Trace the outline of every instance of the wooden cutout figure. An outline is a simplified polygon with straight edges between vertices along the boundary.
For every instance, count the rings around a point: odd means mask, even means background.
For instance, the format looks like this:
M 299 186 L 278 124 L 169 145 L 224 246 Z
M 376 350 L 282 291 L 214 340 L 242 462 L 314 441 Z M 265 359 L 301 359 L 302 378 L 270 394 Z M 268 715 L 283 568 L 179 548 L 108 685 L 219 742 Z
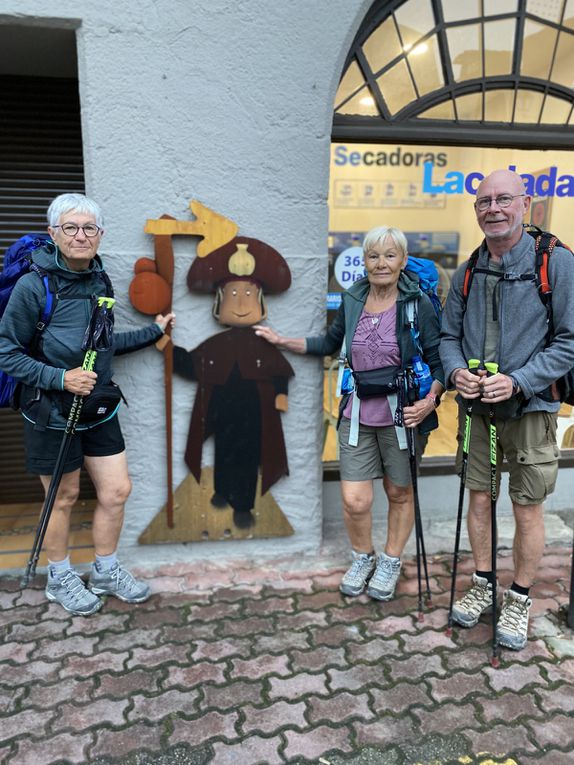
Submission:
M 199 383 L 192 413 L 185 459 L 192 475 L 200 482 L 203 444 L 209 436 L 214 436 L 214 492 L 210 503 L 216 508 L 228 505 L 233 508 L 233 523 L 239 528 L 248 528 L 254 524 L 253 510 L 256 500 L 258 477 L 261 471 L 261 496 L 283 476 L 289 473 L 280 413 L 287 410 L 288 379 L 294 375 L 292 367 L 278 350 L 255 334 L 252 327 L 266 317 L 263 293 L 276 294 L 289 289 L 291 277 L 287 263 L 275 249 L 257 239 L 238 237 L 203 258 L 196 259 L 189 270 L 187 281 L 189 290 L 216 294 L 213 315 L 227 329 L 208 339 L 191 351 L 174 347 L 174 372 Z

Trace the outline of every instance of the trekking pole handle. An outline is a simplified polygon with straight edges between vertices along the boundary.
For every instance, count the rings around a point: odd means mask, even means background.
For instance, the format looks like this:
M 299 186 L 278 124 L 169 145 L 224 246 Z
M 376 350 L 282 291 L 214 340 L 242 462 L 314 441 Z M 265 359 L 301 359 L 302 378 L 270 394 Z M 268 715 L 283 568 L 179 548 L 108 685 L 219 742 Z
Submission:
M 480 366 L 480 360 L 478 359 L 469 359 L 468 362 L 468 370 L 474 374 L 478 374 L 478 370 Z
M 499 369 L 499 365 L 495 362 L 486 362 L 485 365 L 484 365 L 487 371 L 487 376 L 491 376 L 497 374 Z

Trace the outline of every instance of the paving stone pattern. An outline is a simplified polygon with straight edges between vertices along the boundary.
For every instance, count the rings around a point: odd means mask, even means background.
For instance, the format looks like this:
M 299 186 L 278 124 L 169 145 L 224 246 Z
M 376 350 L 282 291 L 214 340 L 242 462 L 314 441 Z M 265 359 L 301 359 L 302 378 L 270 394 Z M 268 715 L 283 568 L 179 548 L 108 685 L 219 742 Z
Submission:
M 43 576 L 23 593 L 16 578 L 0 578 L 0 763 L 8 765 L 173 765 L 177 763 L 259 765 L 299 764 L 460 765 L 565 765 L 574 763 L 574 639 L 566 623 L 572 551 L 563 547 L 548 546 L 536 586 L 529 644 L 519 654 L 502 649 L 500 668 L 490 666 L 491 621 L 487 616 L 472 631 L 455 629 L 452 638 L 445 634 L 450 586 L 450 556 L 434 555 L 428 564 L 434 606 L 419 619 L 415 561 L 406 560 L 395 600 L 382 605 L 366 598 L 344 599 L 337 590 L 342 568 L 297 569 L 297 561 L 277 569 L 237 564 L 230 568 L 206 563 L 192 568 L 166 567 L 147 574 L 155 594 L 147 603 L 133 607 L 109 598 L 100 613 L 88 618 L 73 617 L 43 598 Z M 511 560 L 507 550 L 500 562 L 501 589 L 510 583 Z M 473 563 L 465 555 L 460 564 L 459 590 L 465 589 Z

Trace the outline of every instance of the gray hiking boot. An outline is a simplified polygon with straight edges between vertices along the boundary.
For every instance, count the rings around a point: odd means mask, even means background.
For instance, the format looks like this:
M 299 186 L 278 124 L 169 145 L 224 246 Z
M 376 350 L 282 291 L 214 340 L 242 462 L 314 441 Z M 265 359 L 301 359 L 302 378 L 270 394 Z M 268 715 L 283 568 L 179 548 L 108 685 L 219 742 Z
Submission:
M 492 608 L 493 599 L 492 586 L 486 578 L 481 577 L 474 573 L 472 579 L 473 585 L 465 595 L 454 604 L 452 614 L 453 620 L 461 626 L 467 628 L 474 627 L 483 613 Z
M 400 559 L 387 556 L 385 553 L 381 553 L 378 558 L 375 572 L 371 579 L 366 593 L 372 598 L 382 601 L 387 601 L 393 598 L 400 573 L 401 567 L 401 563 Z
M 339 589 L 344 594 L 353 597 L 360 595 L 365 589 L 369 580 L 375 569 L 376 559 L 374 554 L 358 553 L 352 550 L 353 561 L 352 565 L 343 576 Z
M 75 570 L 69 569 L 61 574 L 56 574 L 54 567 L 49 567 L 47 583 L 45 592 L 48 600 L 59 604 L 67 611 L 74 615 L 88 616 L 98 611 L 102 607 L 102 602 L 98 596 L 87 589 L 83 581 Z
M 510 589 L 504 592 L 502 607 L 496 629 L 496 635 L 499 644 L 513 650 L 520 650 L 526 646 L 527 639 L 529 616 L 529 611 L 533 601 L 526 595 L 521 594 Z
M 109 569 L 98 571 L 95 562 L 91 570 L 88 586 L 95 595 L 110 595 L 128 603 L 141 603 L 145 601 L 150 597 L 151 591 L 149 585 L 144 582 L 137 581 L 130 572 L 123 568 L 117 563 Z

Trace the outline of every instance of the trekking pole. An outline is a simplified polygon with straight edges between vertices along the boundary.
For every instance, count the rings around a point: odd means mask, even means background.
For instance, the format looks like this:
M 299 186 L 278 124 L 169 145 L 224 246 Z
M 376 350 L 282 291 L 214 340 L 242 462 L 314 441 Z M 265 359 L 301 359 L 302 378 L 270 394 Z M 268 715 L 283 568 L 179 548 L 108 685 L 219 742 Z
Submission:
M 54 469 L 46 495 L 29 560 L 24 574 L 21 580 L 21 588 L 27 587 L 30 579 L 34 578 L 38 561 L 61 480 L 74 433 L 80 417 L 84 399 L 81 395 L 75 394 L 71 407 Z M 99 297 L 94 307 L 82 349 L 86 350 L 82 366 L 83 371 L 93 371 L 98 350 L 104 350 L 103 337 L 106 343 L 111 342 L 111 333 L 109 329 L 114 321 L 110 311 L 116 300 L 106 297 Z
M 451 638 L 453 622 L 452 614 L 454 603 L 456 584 L 457 569 L 461 531 L 463 510 L 465 491 L 466 477 L 468 465 L 472 418 L 473 399 L 468 399 L 466 406 L 464 432 L 462 444 L 462 459 L 457 516 L 451 583 L 450 599 L 446 635 Z M 480 363 L 479 359 L 469 359 L 468 364 L 468 369 L 472 372 L 476 374 L 478 370 Z
M 407 442 L 409 453 L 409 462 L 413 491 L 414 505 L 417 571 L 419 622 L 424 621 L 423 606 L 421 560 L 426 582 L 426 604 L 428 608 L 432 608 L 432 603 L 425 548 L 418 491 L 418 483 L 416 457 L 416 445 L 415 428 L 406 428 Z M 417 395 L 416 379 L 413 371 L 410 367 L 406 369 L 405 384 L 406 396 L 409 406 L 415 402 Z
M 496 513 L 497 491 L 497 435 L 495 405 L 491 403 L 489 407 L 489 446 L 490 468 L 491 518 L 491 544 L 492 566 L 492 596 L 493 600 L 492 615 L 492 653 L 490 662 L 492 667 L 496 668 L 500 666 L 498 655 L 498 644 L 496 630 L 497 594 L 497 524 Z M 487 377 L 498 373 L 498 364 L 493 362 L 486 362 Z

